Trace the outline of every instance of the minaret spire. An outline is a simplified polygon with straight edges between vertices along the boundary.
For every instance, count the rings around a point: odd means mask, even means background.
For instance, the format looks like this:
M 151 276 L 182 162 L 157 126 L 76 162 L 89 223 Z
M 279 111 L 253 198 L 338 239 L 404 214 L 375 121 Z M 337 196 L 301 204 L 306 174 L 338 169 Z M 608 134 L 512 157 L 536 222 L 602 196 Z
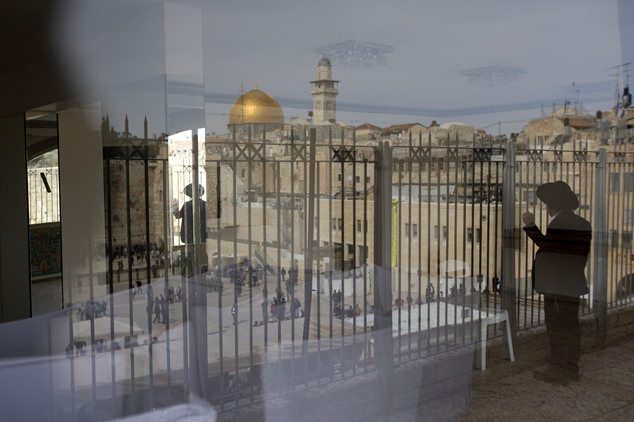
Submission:
M 311 82 L 311 94 L 313 97 L 313 115 L 314 123 L 336 123 L 336 97 L 338 94 L 338 81 L 332 79 L 332 69 L 330 61 L 325 54 L 318 62 L 318 79 Z

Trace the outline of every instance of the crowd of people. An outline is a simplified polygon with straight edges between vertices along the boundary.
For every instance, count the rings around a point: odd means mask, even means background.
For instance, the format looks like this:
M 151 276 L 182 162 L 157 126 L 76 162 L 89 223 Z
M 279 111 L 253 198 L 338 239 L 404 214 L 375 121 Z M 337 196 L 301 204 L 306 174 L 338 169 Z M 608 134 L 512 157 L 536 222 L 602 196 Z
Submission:
M 304 312 L 301 308 L 301 302 L 296 296 L 289 300 L 283 293 L 276 296 L 269 302 L 265 299 L 262 305 L 262 309 L 263 319 L 265 322 L 269 320 L 273 321 L 277 320 L 281 321 L 292 318 L 300 318 L 304 316 Z M 287 317 L 286 311 L 288 304 L 290 313 Z
M 333 315 L 338 318 L 352 318 L 356 316 L 361 316 L 363 311 L 359 305 L 360 304 L 355 303 L 353 308 L 353 304 L 348 304 L 348 308 L 346 309 L 344 304 L 343 295 L 343 291 L 335 289 L 332 294 L 331 299 L 333 303 Z M 365 308 L 367 314 L 374 312 L 372 307 L 366 299 Z
M 108 304 L 105 300 L 101 301 L 90 299 L 85 302 L 79 307 L 80 317 L 81 320 L 89 320 L 95 318 L 99 318 L 107 315 L 107 308 Z
M 154 304 L 148 304 L 148 315 L 154 314 L 154 317 L 152 321 L 153 324 L 167 324 L 169 316 L 168 307 L 168 303 L 165 298 L 164 295 L 160 295 L 160 297 L 155 297 L 153 303 Z

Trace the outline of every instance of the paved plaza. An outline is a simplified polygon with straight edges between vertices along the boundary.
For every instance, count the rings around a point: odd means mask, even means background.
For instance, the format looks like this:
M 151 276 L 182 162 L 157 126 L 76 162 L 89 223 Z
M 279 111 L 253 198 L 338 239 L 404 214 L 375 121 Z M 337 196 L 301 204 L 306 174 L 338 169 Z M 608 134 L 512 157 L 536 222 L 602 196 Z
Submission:
M 468 394 L 440 396 L 427 392 L 434 399 L 424 400 L 426 374 L 432 368 L 437 377 L 443 367 L 438 360 L 455 358 L 443 354 L 399 364 L 395 369 L 402 399 L 390 415 L 372 414 L 372 395 L 376 388 L 376 371 L 283 397 L 269 398 L 239 411 L 233 410 L 219 414 L 219 420 L 270 420 L 280 406 L 287 409 L 285 416 L 276 421 L 292 420 L 297 404 L 309 399 L 316 406 L 313 419 L 302 414 L 303 420 L 320 420 L 337 414 L 349 420 L 391 421 L 446 420 L 471 421 L 539 421 L 549 419 L 568 421 L 599 421 L 630 420 L 634 418 L 634 363 L 628 357 L 634 347 L 634 310 L 627 308 L 612 311 L 609 333 L 604 343 L 597 342 L 592 315 L 583 317 L 584 341 L 580 380 L 567 386 L 548 384 L 533 378 L 533 371 L 545 369 L 548 347 L 544 327 L 519 332 L 514 344 L 515 362 L 509 360 L 508 347 L 501 337 L 489 338 L 486 371 L 478 371 L 473 347 L 469 350 Z M 132 310 L 134 324 L 141 328 L 138 347 L 110 352 L 88 353 L 73 358 L 74 369 L 70 370 L 71 360 L 60 354 L 53 363 L 56 384 L 69 386 L 72 373 L 75 390 L 86 389 L 95 383 L 97 398 L 109 398 L 113 375 L 117 383 L 127 383 L 133 366 L 135 378 L 143 381 L 152 371 L 157 386 L 164 385 L 164 375 L 171 371 L 173 375 L 183 368 L 184 331 L 182 301 L 169 304 L 169 326 L 148 322 L 146 293 L 131 296 L 126 283 L 115 284 L 119 291 L 113 297 L 114 308 L 98 320 L 108 321 L 113 310 L 116 321 L 128 321 Z M 226 370 L 233 371 L 237 357 L 240 368 L 265 360 L 286 359 L 299 356 L 304 319 L 274 321 L 264 325 L 252 326 L 252 321 L 262 321 L 262 284 L 252 288 L 245 286 L 237 301 L 239 312 L 237 328 L 232 324 L 231 307 L 234 297 L 233 285 L 227 280 L 221 297 L 217 291 L 207 292 L 207 340 L 210 371 L 216 371 L 221 352 Z M 354 332 L 362 353 L 372 353 L 372 348 L 363 348 L 363 342 L 372 341 L 371 331 L 363 329 L 373 325 L 373 313 L 342 319 L 332 317 L 328 295 L 314 292 L 311 323 L 311 347 L 329 347 L 330 336 L 336 339 L 335 348 L 341 343 L 340 336 L 351 337 Z M 423 331 L 471 321 L 464 308 L 443 301 L 393 310 L 395 340 L 406 330 L 416 333 L 420 327 Z M 168 286 L 181 286 L 181 275 L 168 275 Z M 405 391 L 421 391 L 420 395 L 407 402 Z M 411 343 L 405 335 L 400 349 L 405 352 Z M 153 280 L 155 286 L 165 286 L 165 278 Z M 434 389 L 448 388 L 437 380 Z M 354 304 L 353 297 L 347 296 L 344 303 Z M 303 300 L 303 284 L 297 288 Z M 358 296 L 356 302 L 363 305 L 363 296 Z M 316 341 L 318 331 L 322 340 Z

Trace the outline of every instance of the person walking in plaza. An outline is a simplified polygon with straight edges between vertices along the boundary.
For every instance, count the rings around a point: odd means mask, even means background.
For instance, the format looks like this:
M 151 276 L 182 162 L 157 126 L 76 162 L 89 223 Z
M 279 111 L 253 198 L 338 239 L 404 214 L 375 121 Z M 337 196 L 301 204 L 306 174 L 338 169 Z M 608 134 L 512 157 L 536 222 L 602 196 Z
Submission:
M 428 303 L 433 301 L 434 300 L 435 292 L 434 286 L 430 283 L 432 282 L 428 282 L 428 284 L 426 288 L 426 302 Z
M 162 295 L 161 294 L 160 302 L 160 306 L 162 318 L 162 323 L 166 325 L 168 320 L 168 304 L 164 296 Z
M 161 307 L 158 298 L 155 298 L 154 305 L 154 316 L 153 323 L 160 323 L 161 313 Z
M 234 326 L 237 325 L 237 321 L 238 313 L 237 305 L 235 302 L 232 306 L 231 310 L 231 314 L 233 319 L 233 324 Z
M 534 290 L 544 295 L 544 309 L 546 326 L 550 347 L 550 357 L 548 369 L 544 372 L 534 371 L 534 377 L 539 380 L 551 383 L 564 385 L 579 379 L 579 362 L 581 351 L 581 336 L 578 315 L 581 296 L 589 293 L 585 273 L 592 237 L 591 223 L 573 212 L 580 205 L 577 196 L 564 181 L 541 184 L 536 191 L 537 197 L 546 204 L 550 220 L 544 235 L 536 224 L 534 215 L 530 212 L 523 213 L 522 219 L 525 225 L 523 229 L 538 248 L 533 264 L 532 277 Z
M 267 297 L 264 294 L 264 298 L 261 306 L 262 308 L 262 313 L 263 323 L 266 324 L 268 323 L 268 318 L 269 306 Z

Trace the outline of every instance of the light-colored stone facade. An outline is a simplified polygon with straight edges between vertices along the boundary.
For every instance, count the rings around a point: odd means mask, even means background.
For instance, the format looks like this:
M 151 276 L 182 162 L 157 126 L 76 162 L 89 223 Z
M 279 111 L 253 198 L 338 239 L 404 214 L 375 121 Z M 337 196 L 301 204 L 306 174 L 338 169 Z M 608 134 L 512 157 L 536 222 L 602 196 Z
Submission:
M 336 97 L 338 94 L 338 81 L 332 80 L 332 71 L 330 63 L 327 59 L 323 58 L 318 65 L 318 79 L 311 82 L 311 94 L 313 98 L 313 121 L 315 124 L 336 123 Z

